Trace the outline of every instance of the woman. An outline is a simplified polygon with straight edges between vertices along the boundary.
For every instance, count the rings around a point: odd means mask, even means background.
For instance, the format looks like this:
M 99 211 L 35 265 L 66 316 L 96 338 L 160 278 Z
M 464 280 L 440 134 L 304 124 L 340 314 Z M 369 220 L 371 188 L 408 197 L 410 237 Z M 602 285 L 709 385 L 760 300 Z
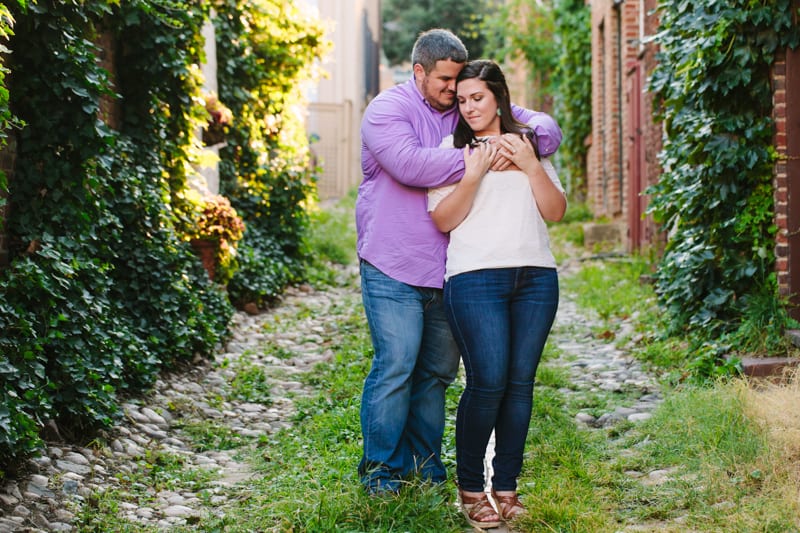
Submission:
M 493 528 L 526 512 L 516 493 L 531 412 L 536 370 L 558 306 L 558 285 L 555 260 L 550 250 L 545 221 L 560 221 L 566 209 L 566 197 L 551 162 L 545 158 L 540 162 L 526 126 L 515 121 L 511 113 L 509 92 L 502 70 L 493 61 L 479 60 L 468 63 L 458 76 L 456 89 L 460 118 L 456 130 L 442 144 L 463 147 L 466 171 L 459 184 L 428 190 L 428 209 L 439 230 L 450 233 L 445 279 L 445 306 L 451 328 L 460 349 L 466 372 L 466 387 L 459 403 L 456 423 L 457 475 L 461 507 L 470 524 L 479 528 Z M 492 430 L 495 434 L 495 454 L 493 462 L 492 496 L 498 508 L 494 509 L 486 494 L 483 461 Z M 500 172 L 488 169 L 504 157 L 510 165 L 508 170 Z

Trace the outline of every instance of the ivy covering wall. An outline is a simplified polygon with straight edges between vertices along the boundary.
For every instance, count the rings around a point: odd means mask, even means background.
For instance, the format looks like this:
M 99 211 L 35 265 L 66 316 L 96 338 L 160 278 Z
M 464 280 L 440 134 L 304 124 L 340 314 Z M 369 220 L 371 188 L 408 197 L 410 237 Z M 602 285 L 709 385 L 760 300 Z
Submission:
M 786 318 L 778 300 L 774 270 L 775 234 L 772 177 L 774 158 L 770 67 L 779 51 L 799 45 L 800 33 L 793 21 L 791 0 L 711 0 L 703 2 L 685 1 L 661 1 L 658 66 L 652 76 L 650 88 L 657 93 L 658 114 L 664 125 L 664 144 L 660 161 L 664 169 L 658 184 L 647 191 L 651 196 L 650 211 L 669 233 L 669 241 L 658 269 L 656 288 L 675 332 L 692 331 L 709 340 L 736 331 L 745 317 L 759 318 L 745 323 L 781 330 Z M 751 331 L 737 337 L 740 342 L 763 339 L 763 331 Z
M 84 438 L 113 423 L 121 396 L 150 387 L 159 371 L 211 356 L 226 338 L 234 300 L 265 302 L 279 294 L 287 282 L 302 277 L 303 201 L 313 193 L 313 175 L 305 163 L 307 156 L 299 106 L 302 83 L 312 72 L 300 66 L 323 51 L 321 27 L 291 8 L 291 2 L 267 0 L 251 2 L 154 0 L 14 1 L 0 7 L 0 35 L 8 51 L 0 75 L 0 142 L 12 131 L 17 138 L 15 171 L 7 184 L 9 213 L 5 224 L 10 241 L 10 264 L 0 274 L 0 473 L 41 445 L 42 427 L 57 428 L 64 438 Z M 221 92 L 236 112 L 228 147 L 223 150 L 224 187 L 248 227 L 242 271 L 228 287 L 210 281 L 188 242 L 193 222 L 188 183 L 201 146 L 195 133 L 208 118 L 203 105 L 199 64 L 204 60 L 201 29 L 213 9 L 218 18 Z M 110 36 L 115 45 L 113 77 L 97 61 L 110 51 L 98 48 L 101 36 Z M 117 102 L 114 130 L 99 118 L 102 98 Z

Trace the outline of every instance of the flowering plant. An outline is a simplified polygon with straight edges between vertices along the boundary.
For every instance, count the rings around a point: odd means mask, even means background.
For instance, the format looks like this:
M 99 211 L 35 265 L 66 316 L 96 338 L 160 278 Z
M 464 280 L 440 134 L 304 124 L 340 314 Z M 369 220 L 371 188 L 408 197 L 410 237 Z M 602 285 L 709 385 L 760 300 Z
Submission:
M 243 236 L 245 225 L 226 197 L 219 195 L 211 195 L 203 199 L 199 207 L 194 238 L 205 240 L 217 240 L 222 248 L 235 248 L 237 243 Z
M 189 235 L 194 248 L 198 249 L 211 245 L 214 251 L 213 256 L 209 256 L 208 264 L 204 264 L 213 280 L 216 274 L 218 281 L 223 281 L 231 276 L 236 269 L 236 248 L 244 233 L 245 225 L 241 218 L 225 196 L 218 195 L 209 195 L 199 199 L 195 203 L 195 225 Z
M 233 121 L 233 114 L 231 110 L 220 101 L 215 93 L 209 93 L 204 97 L 205 103 L 205 109 L 208 115 L 208 121 L 203 130 L 203 142 L 209 146 L 223 142 Z

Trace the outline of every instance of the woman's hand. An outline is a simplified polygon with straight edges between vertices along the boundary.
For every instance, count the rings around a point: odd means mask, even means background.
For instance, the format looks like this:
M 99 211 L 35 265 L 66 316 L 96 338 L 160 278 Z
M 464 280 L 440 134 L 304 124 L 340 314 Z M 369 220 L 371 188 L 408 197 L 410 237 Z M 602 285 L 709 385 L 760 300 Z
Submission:
M 463 152 L 465 167 L 465 172 L 461 182 L 472 183 L 479 182 L 489 169 L 495 159 L 498 150 L 495 144 L 488 142 L 483 142 L 471 149 L 468 145 L 464 147 Z
M 547 221 L 560 221 L 566 209 L 566 196 L 553 182 L 541 162 L 537 157 L 532 143 L 527 137 L 517 134 L 505 134 L 498 140 L 499 152 L 498 158 L 506 158 L 511 164 L 511 168 L 516 167 L 527 175 L 535 201 L 542 217 Z
M 497 155 L 497 147 L 488 142 L 483 142 L 472 148 L 465 146 L 463 150 L 463 156 L 465 164 L 465 172 L 462 178 L 451 192 L 439 202 L 430 215 L 439 230 L 446 233 L 458 226 L 468 214 L 483 178 Z
M 504 158 L 511 163 L 506 169 L 513 168 L 511 165 L 523 170 L 537 166 L 538 160 L 533 146 L 530 140 L 523 135 L 508 133 L 498 138 L 497 144 L 500 158 Z

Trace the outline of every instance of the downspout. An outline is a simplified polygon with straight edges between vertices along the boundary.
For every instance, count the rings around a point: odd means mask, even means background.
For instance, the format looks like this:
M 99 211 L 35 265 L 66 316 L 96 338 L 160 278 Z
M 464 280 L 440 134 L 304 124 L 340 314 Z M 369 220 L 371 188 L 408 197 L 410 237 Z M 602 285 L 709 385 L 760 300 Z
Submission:
M 619 213 L 623 213 L 624 201 L 624 192 L 623 188 L 624 184 L 623 159 L 624 154 L 623 145 L 624 140 L 623 131 L 623 94 L 622 83 L 623 61 L 622 34 L 623 30 L 622 23 L 622 5 L 625 0 L 614 0 L 614 9 L 616 13 L 616 42 L 617 64 L 617 118 L 618 164 L 618 185 Z

